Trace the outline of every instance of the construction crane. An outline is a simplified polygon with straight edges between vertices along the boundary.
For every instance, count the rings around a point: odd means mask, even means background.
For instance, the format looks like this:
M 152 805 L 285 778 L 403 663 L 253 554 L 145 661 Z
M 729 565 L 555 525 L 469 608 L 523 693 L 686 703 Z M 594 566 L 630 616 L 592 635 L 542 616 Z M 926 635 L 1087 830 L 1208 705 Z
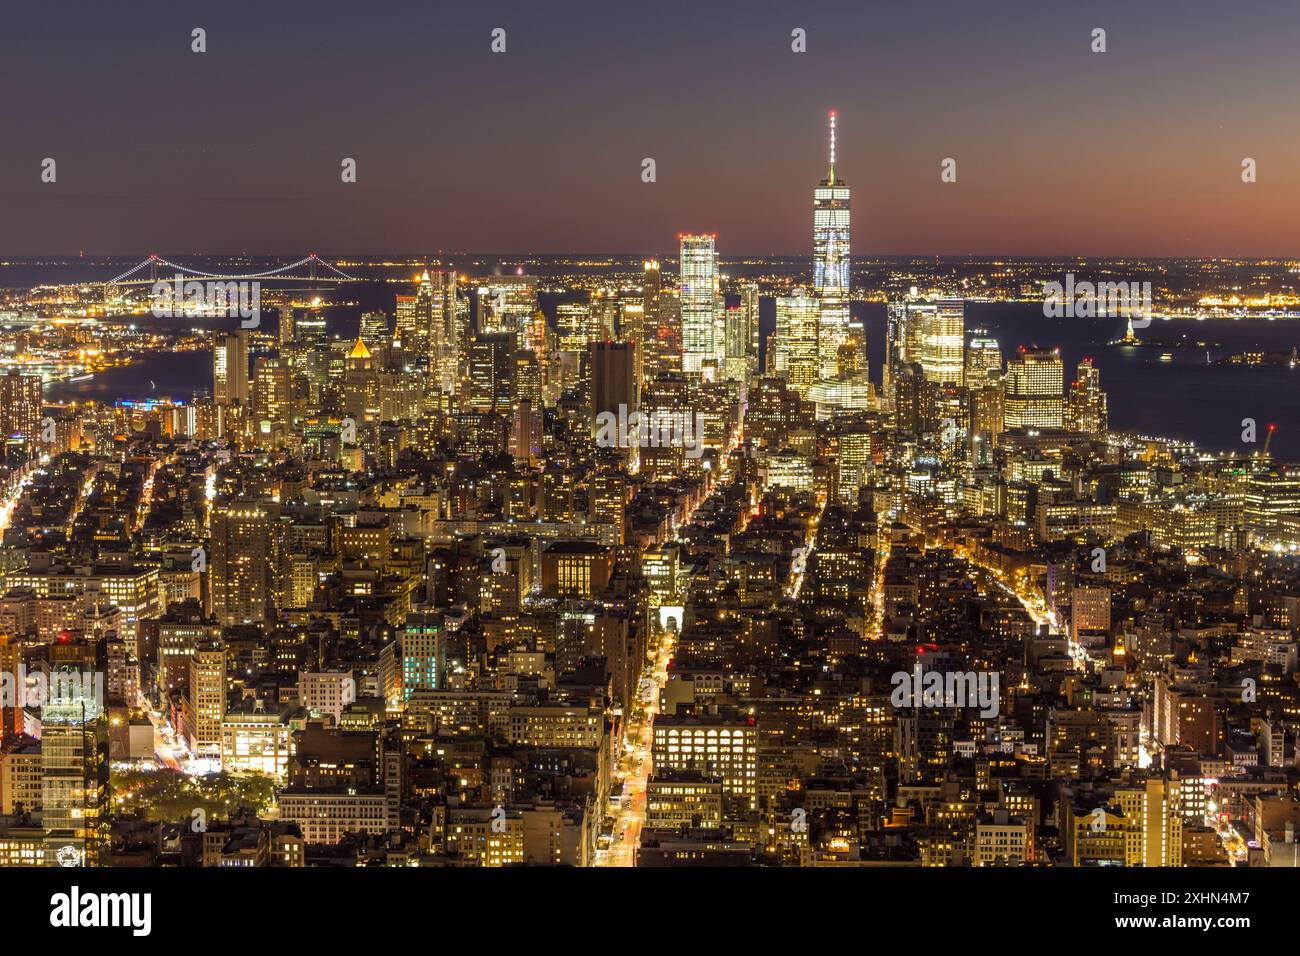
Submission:
M 1274 434 L 1276 430 L 1276 424 L 1269 424 L 1267 428 L 1267 435 L 1265 443 L 1262 450 L 1261 457 L 1267 458 L 1269 454 L 1269 448 Z

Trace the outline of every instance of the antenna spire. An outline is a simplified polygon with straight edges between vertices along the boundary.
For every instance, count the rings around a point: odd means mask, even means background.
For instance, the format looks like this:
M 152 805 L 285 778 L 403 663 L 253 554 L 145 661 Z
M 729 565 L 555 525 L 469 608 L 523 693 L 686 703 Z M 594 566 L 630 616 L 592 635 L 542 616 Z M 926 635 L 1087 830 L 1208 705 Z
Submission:
M 836 114 L 833 110 L 829 112 L 829 170 L 828 179 L 832 185 L 835 181 L 835 174 L 834 170 L 836 153 Z

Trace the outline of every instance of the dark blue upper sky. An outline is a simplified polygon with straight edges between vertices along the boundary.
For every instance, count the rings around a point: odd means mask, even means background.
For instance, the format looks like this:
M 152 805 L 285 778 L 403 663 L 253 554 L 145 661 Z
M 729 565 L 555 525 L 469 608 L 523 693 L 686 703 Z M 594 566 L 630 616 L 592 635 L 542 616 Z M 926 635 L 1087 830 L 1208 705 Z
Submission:
M 1300 138 L 1294 107 L 1300 90 L 1300 5 L 1293 0 L 1144 2 L 728 2 L 479 2 L 296 0 L 6 2 L 0 15 L 0 252 L 200 252 L 669 251 L 681 230 L 716 231 L 722 254 L 809 252 L 812 186 L 825 173 L 825 110 L 840 113 L 840 171 L 854 189 L 854 253 L 1300 255 Z M 358 183 L 339 181 L 343 157 L 358 161 Z M 193 27 L 206 28 L 208 53 L 190 52 Z M 1107 29 L 1107 53 L 1090 52 L 1092 28 Z M 57 183 L 39 182 L 44 157 L 57 159 Z M 492 28 L 507 30 L 507 53 L 489 51 Z M 944 157 L 957 159 L 957 183 L 940 183 Z M 1240 182 L 1244 157 L 1258 162 L 1258 183 Z M 794 27 L 807 30 L 807 54 L 789 50 Z M 640 182 L 642 158 L 656 159 L 657 183 Z

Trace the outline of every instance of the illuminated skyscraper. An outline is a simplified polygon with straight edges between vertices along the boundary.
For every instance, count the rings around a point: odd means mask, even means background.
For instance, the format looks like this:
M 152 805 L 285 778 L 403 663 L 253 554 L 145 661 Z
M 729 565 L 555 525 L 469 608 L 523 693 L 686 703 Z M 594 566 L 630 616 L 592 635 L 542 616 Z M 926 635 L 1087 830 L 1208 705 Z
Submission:
M 229 404 L 236 401 L 247 404 L 250 397 L 248 355 L 248 340 L 246 332 L 235 332 L 219 338 L 213 352 L 214 385 L 213 390 L 214 401 L 218 404 Z
M 634 347 L 635 378 L 639 387 L 648 375 L 658 368 L 658 339 L 661 302 L 660 265 L 656 260 L 648 260 L 643 263 L 641 306 L 639 315 L 634 311 L 629 311 L 626 316 L 629 323 L 628 336 Z
M 556 309 L 556 346 L 559 351 L 581 354 L 586 351 L 589 343 L 587 333 L 590 320 L 590 307 L 588 303 L 575 302 L 559 304 Z
M 872 438 L 870 429 L 860 426 L 847 428 L 840 433 L 838 443 L 836 492 L 840 500 L 851 503 L 857 499 L 859 489 L 865 484 L 867 475 L 873 470 L 872 449 Z
M 426 272 L 422 281 L 428 284 L 430 291 L 430 327 L 427 356 L 431 378 L 445 394 L 456 390 L 466 335 L 458 305 L 456 272 L 437 270 L 431 273 Z
M 1099 372 L 1091 358 L 1084 358 L 1079 364 L 1076 371 L 1076 380 L 1071 384 L 1066 412 L 1066 427 L 1083 432 L 1098 437 L 1104 436 L 1108 426 L 1108 410 L 1106 393 L 1101 389 Z
M 192 752 L 202 756 L 220 758 L 221 723 L 226 714 L 226 648 L 221 641 L 213 641 L 196 648 L 189 660 L 188 693 L 182 713 L 183 730 Z
M 514 334 L 502 332 L 489 334 L 481 333 L 475 337 L 470 347 L 469 364 L 469 406 L 476 411 L 506 413 L 513 405 L 516 393 L 514 356 L 516 349 L 516 338 Z
M 1115 787 L 1109 805 L 1105 807 L 1105 825 L 1099 828 L 1093 820 L 1094 811 L 1075 809 L 1067 814 L 1064 844 L 1066 855 L 1074 866 L 1105 860 L 1113 865 L 1152 867 L 1174 867 L 1182 865 L 1184 819 L 1178 811 L 1182 798 L 1183 783 L 1175 773 L 1167 777 L 1154 777 L 1130 779 Z
M 527 349 L 516 349 L 514 357 L 514 395 L 518 400 L 531 402 L 534 409 L 540 409 L 542 405 L 542 386 L 541 369 L 535 354 Z
M 610 296 L 605 295 L 601 290 L 595 290 L 592 295 L 587 327 L 587 339 L 588 343 L 614 338 L 616 333 L 616 325 L 618 309 L 618 302 Z
M 932 385 L 963 385 L 965 381 L 964 299 L 943 299 L 934 303 L 920 302 L 910 297 L 902 301 L 889 303 L 886 339 L 886 358 L 881 379 L 887 403 L 897 408 L 900 380 L 912 374 L 911 367 L 915 365 L 919 370 L 923 381 Z
M 358 421 L 375 421 L 380 420 L 379 377 L 375 359 L 359 336 L 345 359 L 341 396 L 343 410 Z
M 1001 375 L 1002 359 L 1000 348 L 996 339 L 977 337 L 971 339 L 967 347 L 966 356 L 965 384 L 973 389 L 988 381 L 997 379 Z
M 293 419 L 293 370 L 285 358 L 260 356 L 256 359 L 253 388 L 254 404 L 258 434 L 263 437 L 271 436 L 275 425 L 288 425 Z
M 320 345 L 325 345 L 328 341 L 328 324 L 323 312 L 318 306 L 295 310 L 291 320 L 291 330 L 293 341 Z
M 109 782 L 107 725 L 104 716 L 104 675 L 107 668 L 106 644 L 102 641 L 71 641 L 66 636 L 49 645 L 48 699 L 41 712 L 41 793 L 47 865 L 102 865 L 107 846 L 108 822 L 106 816 Z
M 396 306 L 395 338 L 402 343 L 404 349 L 414 349 L 418 340 L 423 337 L 419 330 L 423 321 L 427 320 L 427 314 L 422 319 L 421 312 L 427 305 L 427 300 L 422 301 L 420 296 L 396 295 Z
M 970 416 L 969 430 L 971 435 L 978 437 L 982 446 L 979 451 L 991 454 L 993 439 L 1004 431 L 1004 374 L 1000 371 L 986 369 L 981 377 L 974 378 L 974 384 L 968 385 Z M 968 364 L 968 373 L 972 370 Z
M 937 302 L 933 311 L 924 314 L 921 330 L 921 350 L 919 358 L 926 380 L 939 384 L 964 385 L 964 299 L 942 299 Z
M 1063 364 L 1058 350 L 1027 350 L 1023 347 L 1008 361 L 1005 386 L 1004 415 L 1006 428 L 1062 428 L 1064 421 Z
M 409 617 L 399 636 L 401 651 L 402 681 L 402 700 L 408 700 L 416 690 L 437 690 L 444 665 L 444 636 L 442 626 L 435 616 L 430 614 L 417 614 Z
M 290 345 L 295 339 L 295 323 L 293 309 L 288 305 L 282 305 L 278 311 L 277 343 L 281 346 Z
M 820 377 L 833 377 L 837 372 L 839 361 L 839 349 L 847 337 L 850 318 L 849 301 L 851 282 L 850 247 L 850 188 L 835 174 L 836 114 L 829 113 L 830 146 L 828 174 L 814 190 L 813 257 L 813 290 L 820 302 L 818 357 Z
M 359 336 L 373 354 L 381 354 L 388 348 L 392 336 L 389 329 L 387 313 L 381 311 L 364 312 L 360 318 L 359 331 Z
M 707 365 L 716 369 L 720 352 L 715 326 L 720 290 L 714 235 L 680 235 L 680 288 L 683 371 L 690 375 L 699 377 L 705 374 Z
M 775 353 L 774 368 L 777 375 L 784 377 L 801 398 L 806 397 L 809 388 L 818 377 L 818 321 L 820 313 L 820 302 L 802 289 L 796 289 L 793 296 L 776 298 L 776 326 L 773 338 Z
M 933 304 L 921 302 L 909 298 L 902 301 L 890 302 L 887 308 L 886 354 L 882 374 L 882 388 L 887 402 L 894 407 L 897 403 L 896 393 L 899 379 L 912 364 L 920 362 L 922 347 L 922 331 L 932 318 L 936 309 Z
M 634 379 L 639 386 L 644 370 L 645 334 L 646 329 L 643 302 L 636 296 L 628 296 L 620 299 L 620 337 L 633 347 L 633 371 Z
M 1245 524 L 1256 540 L 1264 542 L 1290 538 L 1293 533 L 1286 530 L 1290 521 L 1282 516 L 1300 514 L 1300 467 L 1292 465 L 1273 465 L 1255 469 L 1249 477 L 1243 496 Z
M 725 358 L 724 377 L 729 380 L 744 380 L 757 372 L 759 307 L 758 287 L 752 284 L 745 284 L 741 290 L 741 300 L 739 304 L 726 309 L 725 338 Z
M 535 277 L 521 274 L 493 277 L 478 288 L 478 329 L 479 334 L 512 333 L 518 337 L 519 346 L 541 354 L 545 345 L 540 339 L 545 330 L 536 320 L 538 309 Z
M 646 344 L 642 375 L 642 381 L 653 379 L 664 374 L 679 373 L 682 369 L 682 346 L 681 303 L 680 298 L 662 295 L 661 268 L 659 261 L 650 260 L 645 263 L 642 287 Z
M 629 500 L 629 481 L 627 475 L 620 469 L 607 467 L 596 473 L 592 478 L 589 499 L 589 522 L 594 523 L 611 524 L 617 529 L 617 544 L 623 544 L 627 523 L 626 506 Z
M 29 445 L 39 439 L 41 414 L 42 392 L 41 380 L 38 376 L 22 375 L 15 369 L 0 377 L 0 438 L 7 438 L 20 433 Z
M 422 357 L 428 354 L 433 316 L 433 289 L 427 271 L 422 276 L 415 296 L 398 296 L 394 337 L 400 343 L 404 352 L 409 355 Z
M 420 277 L 416 296 L 396 296 L 396 318 L 394 339 L 401 344 L 403 353 L 427 371 L 434 384 L 443 392 L 455 391 L 465 333 L 458 309 L 456 273 L 425 270 Z M 363 337 L 372 351 L 378 353 L 372 341 L 362 331 Z
M 211 548 L 209 571 L 212 609 L 218 623 L 223 626 L 262 622 L 274 611 L 273 571 L 280 554 L 277 547 L 278 505 L 256 500 L 232 500 L 214 505 L 211 520 Z

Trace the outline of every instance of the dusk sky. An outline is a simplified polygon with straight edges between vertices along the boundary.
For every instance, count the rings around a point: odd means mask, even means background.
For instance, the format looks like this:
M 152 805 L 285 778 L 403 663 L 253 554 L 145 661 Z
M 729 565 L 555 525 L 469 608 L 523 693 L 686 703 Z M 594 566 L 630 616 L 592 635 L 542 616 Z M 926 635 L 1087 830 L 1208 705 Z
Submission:
M 5 4 L 0 16 L 0 254 L 194 252 L 671 252 L 681 230 L 716 232 L 721 255 L 810 252 L 812 186 L 825 174 L 826 110 L 840 114 L 840 172 L 853 189 L 853 253 L 1300 256 L 1300 127 L 1296 120 L 1300 3 L 1276 2 L 698 2 L 205 2 L 68 2 Z M 1107 53 L 1090 52 L 1092 28 L 1107 29 Z M 791 53 L 791 29 L 806 29 L 808 53 Z M 940 161 L 957 159 L 957 183 L 940 182 Z M 193 27 L 207 29 L 207 53 L 190 52 Z M 357 160 L 357 183 L 339 181 L 343 157 Z M 1241 182 L 1242 158 L 1258 161 L 1258 183 Z M 488 49 L 494 27 L 507 30 L 507 53 Z M 44 157 L 57 160 L 57 183 L 39 181 Z M 656 159 L 657 183 L 641 182 L 642 158 Z

